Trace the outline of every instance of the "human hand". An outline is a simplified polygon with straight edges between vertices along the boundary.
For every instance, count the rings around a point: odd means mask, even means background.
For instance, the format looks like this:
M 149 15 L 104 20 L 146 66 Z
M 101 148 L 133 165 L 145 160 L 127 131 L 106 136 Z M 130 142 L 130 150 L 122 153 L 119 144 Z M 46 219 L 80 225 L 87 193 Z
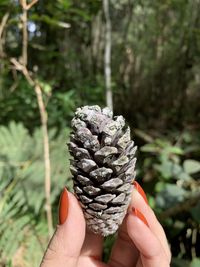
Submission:
M 169 267 L 170 265 L 171 255 L 165 234 L 163 229 L 152 210 L 147 203 L 147 200 L 144 192 L 138 183 L 134 181 L 134 190 L 133 190 L 131 203 L 129 207 L 128 212 L 118 232 L 118 236 L 111 252 L 110 258 L 107 264 L 102 262 L 103 237 L 94 234 L 87 230 L 84 217 L 81 209 L 74 195 L 68 192 L 64 189 L 61 196 L 59 214 L 59 218 L 60 224 L 57 228 L 54 235 L 51 240 L 41 263 L 40 267 Z

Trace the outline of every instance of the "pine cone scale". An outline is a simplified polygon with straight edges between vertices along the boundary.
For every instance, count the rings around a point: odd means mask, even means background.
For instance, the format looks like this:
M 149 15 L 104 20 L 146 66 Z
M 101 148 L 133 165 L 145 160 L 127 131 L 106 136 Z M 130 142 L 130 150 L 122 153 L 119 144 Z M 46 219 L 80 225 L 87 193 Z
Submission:
M 101 234 L 105 236 L 113 233 L 117 230 L 123 219 L 126 213 L 127 208 L 130 202 L 132 188 L 131 184 L 135 177 L 135 166 L 136 158 L 134 157 L 136 150 L 134 143 L 130 138 L 130 128 L 125 126 L 125 122 L 123 116 L 113 117 L 112 112 L 107 108 L 102 109 L 97 106 L 86 106 L 78 109 L 72 122 L 73 133 L 71 135 L 69 146 L 69 150 L 74 159 L 72 162 L 71 171 L 73 175 L 74 183 L 74 191 L 83 209 L 88 227 L 95 233 Z

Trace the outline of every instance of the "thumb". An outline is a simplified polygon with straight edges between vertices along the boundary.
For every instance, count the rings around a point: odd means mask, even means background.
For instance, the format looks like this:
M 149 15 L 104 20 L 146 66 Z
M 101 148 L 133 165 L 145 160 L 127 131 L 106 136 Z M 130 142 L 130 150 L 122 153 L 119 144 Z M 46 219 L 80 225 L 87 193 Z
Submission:
M 61 195 L 60 202 L 59 215 L 59 219 L 60 223 L 57 228 L 52 238 L 46 251 L 41 264 L 40 267 L 67 267 L 65 266 L 71 267 L 75 267 L 84 241 L 85 235 L 85 222 L 83 214 L 81 209 L 74 195 L 68 192 L 67 189 L 64 189 Z

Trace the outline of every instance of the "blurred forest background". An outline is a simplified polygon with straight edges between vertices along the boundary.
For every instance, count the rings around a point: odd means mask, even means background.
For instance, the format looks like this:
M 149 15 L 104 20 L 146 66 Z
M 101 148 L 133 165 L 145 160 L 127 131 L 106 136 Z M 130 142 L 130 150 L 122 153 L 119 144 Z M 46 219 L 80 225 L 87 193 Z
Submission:
M 21 267 L 37 267 L 39 263 L 53 229 L 57 222 L 59 195 L 64 185 L 72 190 L 72 184 L 69 171 L 69 157 L 66 144 L 70 130 L 70 121 L 76 108 L 82 105 L 93 104 L 113 106 L 114 114 L 124 116 L 132 129 L 132 135 L 138 147 L 137 178 L 146 191 L 149 202 L 155 211 L 165 229 L 173 256 L 172 266 L 200 267 L 200 44 L 200 0 L 120 0 L 116 1 L 112 0 L 56 0 L 52 1 L 0 0 L 0 266 Z M 115 237 L 108 237 L 105 243 L 104 258 L 107 258 L 112 243 Z

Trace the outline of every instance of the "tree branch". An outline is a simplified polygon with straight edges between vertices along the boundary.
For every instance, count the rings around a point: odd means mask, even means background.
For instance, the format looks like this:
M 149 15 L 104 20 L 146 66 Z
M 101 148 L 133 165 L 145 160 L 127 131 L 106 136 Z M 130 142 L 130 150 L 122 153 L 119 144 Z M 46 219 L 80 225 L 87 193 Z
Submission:
M 109 0 L 103 0 L 103 6 L 105 17 L 105 43 L 104 62 L 104 69 L 105 77 L 106 95 L 106 103 L 108 107 L 112 110 L 113 110 L 113 99 L 111 85 L 111 23 L 109 11 Z
M 49 147 L 48 126 L 47 128 L 48 121 L 47 114 L 42 95 L 42 91 L 39 84 L 36 80 L 32 78 L 30 72 L 27 68 L 28 55 L 27 51 L 28 47 L 28 33 L 27 28 L 28 14 L 28 10 L 38 1 L 34 0 L 28 5 L 26 0 L 21 0 L 20 3 L 22 7 L 23 12 L 22 17 L 23 31 L 23 35 L 22 58 L 22 64 L 12 57 L 11 61 L 17 70 L 22 72 L 24 76 L 30 85 L 34 88 L 36 95 L 39 109 L 42 128 L 43 134 L 44 156 L 45 172 L 45 188 L 46 206 L 46 210 L 48 227 L 49 237 L 51 237 L 53 230 L 52 210 L 51 205 L 51 177 L 50 154 Z
M 43 135 L 44 152 L 45 174 L 45 189 L 46 205 L 47 221 L 48 225 L 49 237 L 51 237 L 53 230 L 52 208 L 51 207 L 51 171 L 50 158 L 49 143 L 48 130 L 47 123 L 48 121 L 47 114 L 44 103 L 42 95 L 42 91 L 40 86 L 37 81 L 32 79 L 30 73 L 25 66 L 24 66 L 15 59 L 11 57 L 11 63 L 15 66 L 16 70 L 22 72 L 28 83 L 34 88 L 36 95 L 39 109 L 42 127 Z

